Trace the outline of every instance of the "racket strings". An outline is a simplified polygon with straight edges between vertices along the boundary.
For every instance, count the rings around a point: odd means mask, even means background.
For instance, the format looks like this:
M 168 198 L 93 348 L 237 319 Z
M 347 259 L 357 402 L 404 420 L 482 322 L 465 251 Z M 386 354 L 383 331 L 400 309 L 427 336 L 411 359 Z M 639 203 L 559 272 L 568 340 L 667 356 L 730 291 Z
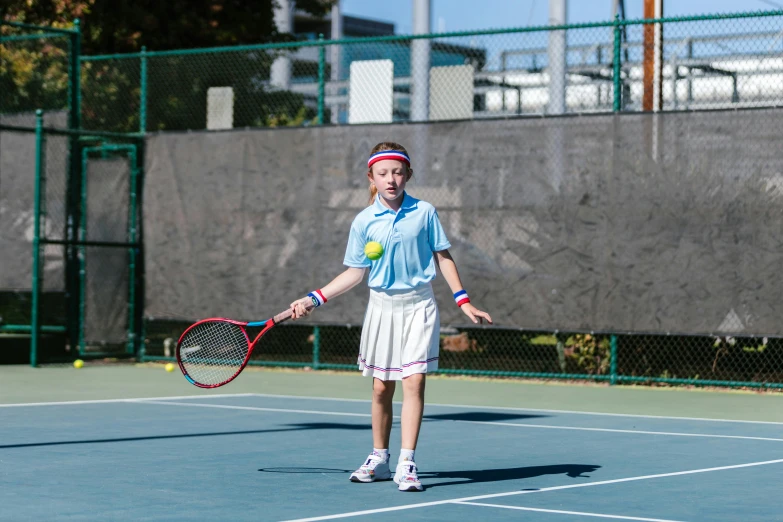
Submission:
M 186 335 L 180 344 L 180 359 L 186 372 L 192 379 L 201 384 L 212 385 L 224 383 L 236 374 L 242 366 L 249 350 L 250 346 L 244 331 L 241 327 L 227 322 L 215 321 L 200 324 L 191 329 Z

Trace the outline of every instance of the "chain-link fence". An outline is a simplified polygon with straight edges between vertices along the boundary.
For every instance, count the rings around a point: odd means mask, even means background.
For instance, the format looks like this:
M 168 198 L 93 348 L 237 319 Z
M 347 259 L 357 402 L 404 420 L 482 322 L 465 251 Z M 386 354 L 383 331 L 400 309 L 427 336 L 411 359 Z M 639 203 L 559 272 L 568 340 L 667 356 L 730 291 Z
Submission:
M 783 100 L 783 10 L 731 15 L 697 16 L 654 20 L 619 20 L 597 23 L 409 36 L 390 36 L 332 41 L 312 40 L 289 43 L 87 57 L 82 57 L 83 115 L 86 127 L 124 131 L 195 130 L 333 124 L 455 120 L 595 112 L 715 109 L 778 106 Z
M 0 337 L 5 341 L 0 360 L 11 362 L 26 362 L 30 351 L 27 347 L 31 332 L 35 329 L 42 333 L 36 356 L 29 355 L 33 364 L 37 357 L 48 358 L 65 355 L 66 312 L 67 308 L 64 283 L 65 253 L 62 245 L 40 243 L 42 238 L 63 238 L 65 226 L 65 201 L 68 146 L 67 138 L 52 135 L 49 140 L 43 140 L 42 134 L 36 135 L 33 116 L 16 115 L 9 119 L 16 123 L 33 123 L 29 127 L 0 124 L 0 204 L 3 226 L 0 230 L 0 316 Z M 65 123 L 61 114 L 49 121 Z
M 539 331 L 496 327 L 476 327 L 444 328 L 441 333 L 439 373 L 472 376 L 569 380 L 589 380 L 614 384 L 627 383 L 741 387 L 783 389 L 783 339 L 766 337 L 700 336 L 655 334 Z M 306 326 L 285 324 L 272 330 L 252 355 L 250 365 L 293 367 L 313 369 L 355 370 L 362 325 L 326 325 Z M 189 323 L 185 321 L 157 320 L 147 321 L 144 360 L 173 360 L 177 340 Z M 258 332 L 250 331 L 251 339 Z
M 346 225 L 366 201 L 366 151 L 391 134 L 410 146 L 416 173 L 410 192 L 437 206 L 474 299 L 488 307 L 501 326 L 480 329 L 469 325 L 442 298 L 441 372 L 471 375 L 762 387 L 783 387 L 778 258 L 781 215 L 780 105 L 783 98 L 783 11 L 630 21 L 415 36 L 399 36 L 86 57 L 78 58 L 78 31 L 51 40 L 67 39 L 67 60 L 48 46 L 40 58 L 18 50 L 0 55 L 0 79 L 13 87 L 0 93 L 5 113 L 41 107 L 62 111 L 50 125 L 130 132 L 235 129 L 228 133 L 166 133 L 147 136 L 149 171 L 145 198 L 147 266 L 143 359 L 171 358 L 178 335 L 193 320 L 209 315 L 269 314 L 339 269 Z M 50 306 L 42 292 L 41 328 L 71 324 L 73 350 L 83 354 L 132 353 L 140 335 L 142 242 L 131 199 L 133 172 L 144 164 L 138 139 L 97 132 L 53 134 L 46 139 L 46 163 L 61 156 L 65 171 L 46 175 L 45 194 L 66 191 L 63 202 L 47 195 L 42 209 L 29 215 L 19 207 L 21 229 L 6 237 L 21 244 L 18 279 L 28 281 L 34 223 L 40 223 L 44 272 L 63 258 L 65 282 L 81 296 L 74 306 L 55 285 Z M 318 322 L 285 324 L 271 332 L 252 362 L 258 364 L 355 370 L 363 303 L 356 299 L 320 311 Z M 45 42 L 40 28 L 4 26 L 2 46 Z M 12 139 L 27 114 L 4 115 L 2 147 L 27 150 Z M 22 326 L 31 307 L 28 282 L 14 298 Z M 302 189 L 313 172 L 321 172 L 326 200 Z M 260 134 L 239 128 L 323 126 Z M 527 115 L 589 114 L 589 118 L 531 118 Z M 325 272 L 315 272 L 309 253 L 318 250 Z M 660 114 L 601 116 L 615 112 Z M 426 125 L 392 125 L 411 121 L 432 122 Z M 360 123 L 393 124 L 357 128 Z
M 18 114 L 4 119 L 20 125 L 0 124 L 0 170 L 2 177 L 0 208 L 4 225 L 0 233 L 0 334 L 3 348 L 0 360 L 10 362 L 66 360 L 76 357 L 131 356 L 135 354 L 142 306 L 137 306 L 140 268 L 139 214 L 136 195 L 140 184 L 140 170 L 137 159 L 141 141 L 132 136 L 56 128 L 58 123 L 65 125 L 66 113 L 55 113 L 48 119 L 39 111 L 38 117 Z M 78 168 L 72 169 L 74 157 Z
M 367 203 L 366 156 L 371 147 L 389 136 L 409 146 L 415 174 L 406 191 L 437 206 L 465 285 L 477 305 L 488 310 L 499 326 L 476 329 L 453 304 L 445 284 L 439 281 L 433 286 L 442 310 L 441 371 L 473 375 L 592 379 L 612 382 L 729 383 L 738 385 L 779 387 L 783 356 L 780 348 L 783 275 L 776 266 L 781 253 L 777 232 L 783 225 L 781 181 L 783 121 L 780 109 L 749 109 L 734 111 L 713 111 L 468 121 L 414 125 L 338 126 L 271 131 L 246 130 L 216 133 L 164 133 L 148 136 L 145 248 L 148 255 L 145 358 L 171 357 L 179 334 L 190 321 L 215 315 L 258 320 L 276 313 L 297 296 L 323 285 L 340 272 L 350 222 Z M 366 298 L 356 289 L 313 314 L 312 324 L 287 324 L 274 331 L 254 356 L 256 363 L 327 368 L 354 368 Z
M 17 363 L 31 361 L 34 365 L 38 357 L 48 359 L 65 356 L 67 303 L 64 278 L 65 255 L 63 246 L 35 244 L 48 234 L 56 237 L 64 231 L 66 182 L 70 144 L 66 138 L 53 136 L 46 142 L 36 143 L 35 110 L 44 109 L 48 111 L 42 123 L 48 127 L 64 129 L 75 124 L 73 119 L 78 113 L 78 84 L 74 83 L 78 65 L 79 29 L 54 28 L 0 21 L 0 222 L 0 308 L 0 361 Z M 36 327 L 40 335 L 38 346 L 33 350 L 29 349 L 31 333 Z M 35 183 L 37 163 L 41 179 L 47 181 L 39 186 Z

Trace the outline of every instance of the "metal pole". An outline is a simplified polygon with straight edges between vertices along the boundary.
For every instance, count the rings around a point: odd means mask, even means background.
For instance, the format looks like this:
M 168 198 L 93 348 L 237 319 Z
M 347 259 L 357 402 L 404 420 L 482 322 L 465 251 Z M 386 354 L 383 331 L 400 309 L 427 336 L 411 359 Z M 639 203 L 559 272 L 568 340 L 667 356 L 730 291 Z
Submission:
M 618 349 L 617 336 L 612 334 L 610 337 L 610 385 L 616 384 L 617 380 L 617 353 Z
M 341 7 L 341 2 L 338 0 L 332 5 L 331 16 L 331 29 L 330 40 L 340 40 L 343 36 L 343 23 Z M 334 85 L 341 80 L 342 58 L 342 47 L 339 45 L 332 45 L 330 49 L 330 55 L 331 69 L 330 78 Z M 330 109 L 330 119 L 332 124 L 339 124 L 339 119 L 340 105 L 337 103 L 332 103 Z M 330 95 L 336 98 L 340 94 L 338 87 L 333 87 L 330 91 Z
M 659 23 L 654 25 L 654 44 L 655 48 L 654 59 L 654 105 L 653 110 L 657 112 L 663 110 L 663 24 Z M 659 19 L 663 19 L 663 6 L 664 0 L 655 0 L 655 18 Z
M 136 311 L 135 307 L 136 301 L 136 256 L 137 246 L 129 247 L 129 264 L 128 268 L 129 272 L 128 297 L 128 336 L 126 348 L 126 353 L 134 355 L 136 347 Z M 134 244 L 137 240 L 137 224 L 136 220 L 137 208 L 137 192 L 136 192 L 138 172 L 138 160 L 136 147 L 134 145 L 129 151 L 128 157 L 130 162 L 130 175 L 128 225 L 128 241 Z
M 430 39 L 423 38 L 411 41 L 411 112 L 410 117 L 411 121 L 427 121 L 429 117 L 429 81 L 430 59 Z M 430 33 L 431 0 L 413 0 L 413 31 L 414 35 L 426 34 Z
M 65 239 L 69 241 L 77 240 L 78 227 L 81 220 L 81 161 L 79 149 L 79 138 L 71 135 L 68 139 L 68 166 L 66 187 L 65 232 Z M 72 244 L 68 244 L 65 249 L 65 278 L 68 338 L 72 347 L 77 343 L 80 335 L 81 327 L 79 312 L 82 297 L 80 291 L 79 261 L 80 248 Z M 80 22 L 77 18 L 74 22 L 74 31 L 70 36 L 69 87 L 69 129 L 76 130 L 81 128 L 81 110 L 80 61 L 81 44 Z
M 566 88 L 566 30 L 549 31 L 548 57 L 549 67 L 549 102 L 548 113 L 553 114 L 564 114 L 566 106 L 565 102 Z M 567 13 L 566 0 L 549 0 L 549 24 L 561 26 L 566 24 Z
M 71 68 L 69 81 L 70 99 L 69 124 L 69 129 L 77 129 L 81 128 L 81 86 L 80 84 L 81 42 L 80 19 L 74 19 L 74 32 L 71 37 L 71 58 L 70 62 Z
M 40 327 L 39 310 L 39 295 L 41 291 L 39 278 L 41 273 L 40 264 L 40 218 L 43 187 L 43 156 L 44 152 L 43 117 L 43 111 L 39 109 L 36 113 L 36 124 L 35 128 L 36 140 L 36 150 L 34 196 L 34 220 L 33 243 L 32 280 L 31 326 L 30 357 L 30 365 L 36 368 L 39 342 Z
M 146 46 L 142 46 L 141 50 L 140 65 L 140 104 L 139 125 L 140 133 L 144 134 L 146 131 L 147 109 L 147 65 Z
M 319 369 L 320 363 L 320 330 L 319 326 L 314 326 L 313 333 L 313 370 Z
M 86 343 L 85 338 L 86 291 L 86 248 L 83 244 L 76 247 L 77 252 L 78 270 L 78 351 L 80 357 L 84 355 Z M 88 161 L 90 149 L 85 148 L 82 152 L 80 198 L 81 203 L 86 207 L 87 197 L 87 181 Z M 82 207 L 76 238 L 76 240 L 82 242 L 86 240 L 87 215 L 87 209 Z
M 282 90 L 290 90 L 292 66 L 291 59 L 286 51 L 282 51 L 282 55 L 275 59 L 271 66 L 270 77 L 270 83 L 275 87 Z M 279 33 L 291 33 L 293 26 L 293 0 L 277 0 L 274 12 L 274 22 Z
M 324 110 L 325 88 L 325 46 L 321 45 L 319 48 L 318 75 L 318 92 L 317 113 L 318 125 L 324 125 Z M 324 42 L 324 35 L 319 33 L 319 41 Z
M 648 23 L 643 26 L 643 88 L 642 111 L 660 111 L 662 103 L 662 90 L 661 86 L 662 74 L 662 28 L 660 23 L 652 24 Z M 662 18 L 663 0 L 644 0 L 644 19 L 649 20 Z
M 621 80 L 620 75 L 621 69 L 620 65 L 621 53 L 621 30 L 619 14 L 615 15 L 613 37 L 614 46 L 613 67 L 613 111 L 618 113 L 621 109 L 622 98 L 621 87 Z

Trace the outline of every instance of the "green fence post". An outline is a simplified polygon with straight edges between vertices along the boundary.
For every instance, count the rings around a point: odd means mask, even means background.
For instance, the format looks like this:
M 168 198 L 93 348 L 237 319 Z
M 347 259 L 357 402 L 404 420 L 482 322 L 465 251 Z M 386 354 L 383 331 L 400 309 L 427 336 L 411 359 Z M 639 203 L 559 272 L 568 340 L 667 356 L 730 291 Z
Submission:
M 313 333 L 313 361 L 312 365 L 314 370 L 319 369 L 320 363 L 320 330 L 319 326 L 314 326 Z
M 134 355 L 136 351 L 136 335 L 137 331 L 135 322 L 136 318 L 136 311 L 135 307 L 136 301 L 136 246 L 131 246 L 128 251 L 129 260 L 128 271 L 129 276 L 128 289 L 128 335 L 126 347 L 126 353 L 130 355 Z M 128 151 L 128 156 L 130 164 L 130 176 L 128 222 L 128 242 L 132 243 L 136 243 L 137 239 L 136 217 L 137 211 L 137 193 L 136 193 L 138 170 L 138 159 L 136 146 L 132 146 Z
M 82 244 L 75 247 L 77 251 L 78 283 L 78 355 L 84 356 L 86 344 L 85 333 L 86 293 L 86 247 Z M 87 210 L 86 206 L 88 189 L 87 182 L 88 160 L 91 149 L 83 148 L 82 153 L 79 200 L 83 206 L 80 210 L 79 220 L 76 232 L 75 240 L 81 242 L 87 239 L 86 233 L 87 223 Z
M 141 50 L 140 65 L 140 102 L 139 125 L 140 133 L 144 134 L 146 131 L 147 105 L 147 65 L 146 46 L 142 46 Z
M 66 187 L 66 222 L 65 239 L 70 242 L 79 240 L 78 231 L 82 211 L 81 188 L 81 170 L 82 166 L 79 148 L 79 137 L 71 134 L 68 138 L 68 165 Z M 68 338 L 71 346 L 77 343 L 80 336 L 81 326 L 79 312 L 82 296 L 80 292 L 79 259 L 80 247 L 68 243 L 65 248 L 65 280 Z M 76 130 L 81 129 L 81 101 L 82 97 L 80 77 L 81 67 L 81 43 L 80 22 L 77 18 L 74 22 L 74 29 L 70 37 L 69 86 L 69 129 Z
M 610 385 L 616 384 L 617 380 L 617 355 L 618 349 L 617 335 L 610 335 Z
M 43 122 L 43 111 L 39 109 L 36 113 L 36 124 L 35 128 L 36 142 L 35 176 L 34 189 L 34 220 L 33 243 L 32 278 L 31 323 L 30 360 L 31 367 L 36 367 L 40 328 L 39 311 L 40 277 L 40 220 L 42 193 L 43 153 L 44 147 Z
M 322 43 L 319 48 L 318 75 L 318 88 L 317 117 L 319 126 L 324 124 L 325 73 L 325 47 Z M 324 42 L 324 34 L 319 34 L 319 42 Z
M 613 68 L 613 111 L 618 113 L 621 109 L 621 99 L 622 95 L 621 90 L 621 80 L 620 76 L 621 70 L 620 64 L 621 56 L 621 28 L 619 14 L 615 16 L 613 28 L 613 41 L 614 45 Z
M 81 85 L 80 81 L 81 63 L 81 43 L 80 20 L 75 18 L 74 23 L 74 31 L 71 35 L 70 42 L 70 49 L 71 53 L 69 65 L 70 65 L 69 78 L 69 129 L 79 129 L 81 126 Z

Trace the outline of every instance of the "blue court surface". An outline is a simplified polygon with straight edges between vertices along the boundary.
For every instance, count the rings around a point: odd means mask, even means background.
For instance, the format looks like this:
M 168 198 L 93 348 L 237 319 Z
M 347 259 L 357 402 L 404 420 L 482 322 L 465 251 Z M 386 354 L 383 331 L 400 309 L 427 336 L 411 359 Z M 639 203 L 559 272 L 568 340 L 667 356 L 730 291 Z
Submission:
M 374 520 L 529 520 L 552 521 L 601 519 L 651 521 L 783 521 L 783 423 L 712 420 L 435 405 L 428 405 L 416 458 L 426 490 L 421 493 L 400 493 L 392 481 L 363 484 L 350 483 L 347 476 L 363 461 L 371 447 L 369 401 L 243 394 L 31 404 L 0 405 L 0 520 L 324 520 L 370 516 Z M 392 459 L 396 462 L 399 445 L 399 425 L 392 432 Z

